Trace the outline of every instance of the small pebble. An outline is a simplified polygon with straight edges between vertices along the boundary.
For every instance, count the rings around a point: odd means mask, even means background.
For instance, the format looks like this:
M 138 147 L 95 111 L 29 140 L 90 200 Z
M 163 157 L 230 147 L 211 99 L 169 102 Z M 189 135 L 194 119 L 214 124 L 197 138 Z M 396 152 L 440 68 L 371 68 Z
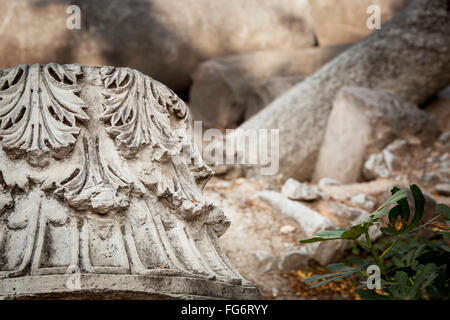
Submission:
M 370 201 L 367 201 L 364 205 L 365 208 L 370 211 L 374 209 L 375 209 L 375 205 L 376 205 L 374 201 L 368 200 Z
M 284 234 L 288 234 L 293 232 L 294 230 L 295 232 L 295 227 L 291 225 L 286 225 L 280 228 L 280 233 Z
M 318 184 L 321 187 L 331 185 L 341 185 L 341 181 L 340 183 L 338 180 L 330 178 L 321 178 Z
M 279 290 L 276 288 L 272 288 L 272 293 L 273 297 L 277 297 L 279 293 Z
M 446 196 L 450 196 L 450 184 L 439 184 L 435 186 L 435 189 L 438 194 Z
M 358 206 L 363 206 L 366 202 L 366 195 L 364 194 L 358 194 L 350 199 L 350 202 Z

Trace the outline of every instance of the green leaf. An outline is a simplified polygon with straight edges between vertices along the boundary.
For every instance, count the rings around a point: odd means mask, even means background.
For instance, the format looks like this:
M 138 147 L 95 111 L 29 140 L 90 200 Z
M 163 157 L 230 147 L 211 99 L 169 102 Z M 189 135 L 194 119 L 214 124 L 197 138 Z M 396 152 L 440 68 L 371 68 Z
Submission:
M 450 220 L 450 207 L 444 204 L 438 204 L 436 207 L 436 212 L 443 216 L 448 220 Z
M 416 272 L 411 266 L 405 266 L 403 267 L 395 267 L 391 270 L 388 272 L 388 276 L 392 277 L 393 275 L 394 277 L 397 272 L 405 272 L 409 278 L 410 277 L 415 276 Z
M 382 209 L 382 210 L 377 211 L 371 215 L 373 220 L 378 219 L 388 214 L 388 211 L 386 209 Z
M 401 207 L 400 214 L 404 223 L 405 223 L 409 220 L 410 214 L 410 209 L 407 198 L 402 198 L 404 199 L 401 199 L 397 202 L 400 207 Z
M 399 271 L 395 273 L 395 278 L 398 284 L 403 287 L 408 286 L 408 274 L 406 272 L 402 271 Z
M 381 227 L 380 230 L 384 233 L 390 235 L 396 235 L 397 233 L 396 229 L 392 227 Z
M 417 248 L 410 250 L 409 250 L 404 259 L 405 263 L 405 266 L 417 266 L 418 264 L 417 258 L 423 253 L 426 248 L 426 244 L 422 244 L 417 247 Z
M 375 212 L 377 212 L 383 209 L 389 205 L 398 201 L 404 198 L 406 198 L 406 190 L 402 189 L 398 189 L 393 195 L 378 208 Z
M 353 239 L 357 239 L 368 230 L 368 227 L 361 225 L 355 225 L 350 227 L 342 234 L 341 238 L 344 239 L 350 240 Z
M 391 189 L 391 194 L 394 195 L 397 191 L 401 190 L 401 189 L 395 186 Z
M 432 300 L 450 300 L 450 282 L 447 277 L 445 273 L 440 273 L 435 279 L 435 280 L 432 285 L 426 287 L 427 294 L 429 295 L 431 301 Z
M 368 264 L 368 262 L 362 258 L 358 256 L 353 255 L 349 255 L 346 259 L 347 262 L 351 264 L 355 265 L 360 268 L 362 269 L 363 267 L 364 266 Z
M 417 272 L 415 278 L 415 284 L 417 285 L 421 285 L 422 289 L 423 288 L 430 283 L 436 278 L 438 274 L 436 272 L 436 265 L 432 263 L 429 263 L 425 265 L 419 265 L 417 269 Z
M 407 198 L 406 197 L 397 201 L 398 205 L 398 215 L 400 215 L 405 223 L 408 221 L 410 214 L 410 210 Z M 400 188 L 394 187 L 391 191 L 392 194 L 395 194 L 399 189 Z M 392 221 L 391 222 L 395 221 L 396 216 Z
M 348 267 L 343 264 L 332 264 L 327 267 L 331 270 L 329 271 L 335 271 L 332 269 L 336 269 L 336 271 L 338 271 L 337 269 L 346 268 L 339 272 L 332 273 L 321 275 L 314 275 L 305 279 L 304 280 L 303 282 L 307 284 L 315 281 L 324 279 L 329 278 L 329 279 L 325 281 L 332 280 L 328 282 L 330 282 L 343 277 L 346 277 L 359 271 L 361 269 L 359 268 L 352 268 Z M 325 284 L 323 280 L 322 282 L 314 285 L 314 287 L 318 286 L 319 284 L 320 283 L 320 285 Z
M 332 240 L 340 239 L 340 237 L 338 238 L 328 238 L 312 237 L 314 238 L 304 239 L 299 240 L 299 243 L 307 244 L 310 243 L 320 242 Z
M 379 218 L 380 218 L 388 214 L 388 212 L 386 209 L 382 209 L 378 211 L 376 211 L 368 216 L 360 225 L 366 225 L 364 226 L 369 227 L 372 225 L 376 222 L 378 222 Z
M 339 279 L 347 277 L 355 273 L 354 271 L 350 271 L 352 272 L 343 273 L 338 276 L 337 276 L 333 278 L 328 279 L 312 285 L 311 284 L 310 288 L 315 288 L 321 286 Z
M 337 230 L 326 230 L 316 233 L 313 238 L 299 240 L 300 243 L 305 243 L 303 244 L 310 243 L 319 242 L 331 240 L 341 239 L 342 234 L 345 232 L 345 229 L 339 229 Z
M 389 220 L 390 224 L 394 224 L 398 216 L 401 215 L 401 207 L 398 205 L 394 207 L 389 211 Z
M 420 295 L 420 290 L 425 288 L 433 282 L 434 280 L 439 274 L 436 270 L 436 265 L 432 263 L 430 263 L 426 265 L 419 265 L 417 269 L 417 272 L 415 278 L 415 282 L 408 296 L 409 299 L 412 299 Z
M 345 231 L 345 229 L 341 228 L 342 229 L 334 230 L 324 230 L 319 232 L 315 234 L 315 237 L 318 237 L 328 239 L 339 237 L 340 238 Z
M 327 269 L 331 271 L 348 271 L 356 269 L 351 267 L 350 267 L 346 265 L 343 263 L 338 263 L 336 264 L 331 264 L 327 266 Z
M 410 189 L 414 199 L 415 207 L 415 211 L 414 216 L 412 221 L 405 229 L 406 233 L 407 232 L 413 229 L 419 222 L 422 218 L 423 217 L 424 209 L 425 199 L 420 189 L 417 185 L 414 184 L 410 186 Z
M 303 280 L 305 281 L 302 282 L 306 283 L 310 283 L 319 280 L 327 278 L 330 278 L 347 273 L 346 271 L 344 272 L 340 272 L 332 273 L 321 275 L 314 275 Z
M 421 286 L 421 289 L 425 289 L 427 287 L 431 284 L 432 284 L 435 279 L 439 276 L 439 272 L 433 271 L 434 272 L 428 275 L 427 276 Z
M 409 279 L 407 273 L 403 271 L 399 271 L 395 273 L 395 279 L 397 283 L 389 288 L 389 290 L 394 298 L 399 299 L 410 299 L 410 296 L 411 288 L 409 284 Z

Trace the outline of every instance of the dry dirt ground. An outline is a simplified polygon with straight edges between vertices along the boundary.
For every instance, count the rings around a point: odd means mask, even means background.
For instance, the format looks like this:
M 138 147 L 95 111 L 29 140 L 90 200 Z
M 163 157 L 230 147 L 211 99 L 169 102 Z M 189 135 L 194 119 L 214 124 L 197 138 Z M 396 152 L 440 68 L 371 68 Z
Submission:
M 269 187 L 261 181 L 252 180 L 241 178 L 229 181 L 214 177 L 208 184 L 205 190 L 206 196 L 220 206 L 231 221 L 231 227 L 220 239 L 222 248 L 233 264 L 245 278 L 258 285 L 264 299 L 348 298 L 352 298 L 351 292 L 355 289 L 350 283 L 346 283 L 346 288 L 329 286 L 328 290 L 307 290 L 307 286 L 299 282 L 309 273 L 323 273 L 324 269 L 316 266 L 303 270 L 296 270 L 291 273 L 284 273 L 277 268 L 283 253 L 300 246 L 297 241 L 305 236 L 300 231 L 295 221 L 283 217 L 274 209 L 262 201 L 256 196 L 257 192 L 270 188 L 277 191 L 281 190 L 281 185 L 277 188 L 272 183 Z M 327 205 L 328 201 L 322 200 L 308 204 L 315 209 L 323 209 L 318 212 L 330 218 L 339 226 L 346 226 L 346 221 L 335 216 L 329 209 Z M 372 188 L 383 192 L 395 184 L 395 180 L 381 180 L 367 184 Z M 262 251 L 269 253 L 269 258 L 260 262 L 256 255 Z M 287 234 L 279 231 L 284 226 L 291 226 L 295 229 Z M 358 193 L 361 188 L 358 184 L 351 190 L 346 186 L 347 195 L 352 191 Z M 335 187 L 336 194 L 340 193 L 340 189 Z M 305 291 L 310 291 L 306 296 Z
M 274 179 L 270 181 L 264 180 L 241 178 L 227 179 L 215 176 L 207 185 L 205 189 L 206 196 L 222 208 L 231 221 L 231 227 L 220 239 L 224 252 L 244 277 L 258 285 L 264 299 L 358 299 L 354 292 L 355 287 L 352 281 L 341 281 L 319 289 L 310 289 L 301 281 L 309 275 L 326 272 L 324 268 L 319 266 L 311 266 L 302 270 L 295 270 L 287 274 L 280 271 L 278 265 L 283 253 L 299 246 L 297 241 L 303 237 L 295 221 L 286 218 L 256 196 L 259 191 L 266 190 L 280 191 L 283 183 L 289 177 Z M 439 181 L 423 182 L 422 173 L 439 170 L 438 160 L 434 163 L 434 159 L 448 159 L 448 148 L 435 143 L 432 147 L 414 145 L 399 156 L 401 165 L 387 178 L 347 185 L 327 186 L 323 189 L 332 197 L 326 200 L 322 199 L 314 202 L 302 202 L 320 213 L 327 216 L 339 227 L 345 227 L 350 222 L 335 213 L 331 202 L 340 202 L 350 206 L 356 206 L 348 199 L 363 192 L 376 202 L 395 185 L 400 186 L 416 183 L 439 203 L 450 205 L 450 198 L 436 194 L 434 187 Z M 294 231 L 284 233 L 279 231 L 283 227 Z M 448 170 L 444 171 L 444 179 L 448 179 Z

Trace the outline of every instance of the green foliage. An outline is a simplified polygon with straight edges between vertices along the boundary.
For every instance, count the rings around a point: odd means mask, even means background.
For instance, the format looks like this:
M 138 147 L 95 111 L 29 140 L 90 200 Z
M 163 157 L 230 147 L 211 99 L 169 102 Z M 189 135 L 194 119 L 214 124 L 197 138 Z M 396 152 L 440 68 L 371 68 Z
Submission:
M 304 280 L 305 283 L 310 283 L 319 280 L 323 280 L 319 282 L 311 285 L 310 284 L 311 289 L 331 282 L 338 279 L 342 278 L 347 277 L 361 270 L 359 267 L 349 267 L 344 264 L 340 263 L 341 264 L 331 264 L 327 266 L 327 269 L 331 271 L 335 271 L 335 273 L 320 275 L 312 276 Z
M 436 210 L 438 215 L 426 223 L 422 223 L 425 205 L 425 199 L 418 185 L 411 185 L 410 189 L 414 200 L 414 213 L 411 218 L 411 211 L 406 195 L 406 191 L 395 187 L 391 190 L 392 196 L 374 212 L 361 223 L 333 231 L 326 230 L 315 234 L 313 238 L 299 240 L 301 244 L 335 240 L 352 240 L 355 244 L 351 249 L 352 255 L 347 258 L 347 263 L 332 264 L 327 267 L 332 273 L 310 277 L 304 280 L 312 287 L 323 285 L 338 279 L 355 275 L 359 277 L 362 284 L 357 292 L 363 299 L 450 299 L 450 283 L 449 279 L 450 249 L 444 241 L 449 237 L 448 227 L 434 222 L 440 217 L 450 221 L 450 208 L 443 204 L 437 205 Z M 377 291 L 367 289 L 365 283 L 370 275 L 365 272 L 366 268 L 374 263 L 380 268 L 382 289 Z M 372 243 L 369 233 L 369 228 L 380 223 L 380 219 L 387 214 L 389 221 L 389 225 L 380 229 L 384 235 L 376 244 Z M 434 231 L 439 241 L 431 241 L 425 238 L 417 236 L 417 231 L 424 228 Z M 365 258 L 360 257 L 361 249 L 370 254 Z

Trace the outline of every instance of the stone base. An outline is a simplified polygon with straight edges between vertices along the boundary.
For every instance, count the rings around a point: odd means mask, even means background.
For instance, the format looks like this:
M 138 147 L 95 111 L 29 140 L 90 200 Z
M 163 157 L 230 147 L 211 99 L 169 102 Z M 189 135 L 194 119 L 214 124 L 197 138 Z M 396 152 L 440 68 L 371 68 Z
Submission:
M 223 282 L 198 278 L 157 276 L 135 275 L 90 274 L 82 274 L 80 277 L 81 289 L 68 289 L 67 284 L 69 275 L 56 275 L 32 276 L 4 279 L 0 280 L 0 299 L 152 299 L 227 299 L 252 300 L 261 298 L 259 291 L 255 286 L 235 285 Z

